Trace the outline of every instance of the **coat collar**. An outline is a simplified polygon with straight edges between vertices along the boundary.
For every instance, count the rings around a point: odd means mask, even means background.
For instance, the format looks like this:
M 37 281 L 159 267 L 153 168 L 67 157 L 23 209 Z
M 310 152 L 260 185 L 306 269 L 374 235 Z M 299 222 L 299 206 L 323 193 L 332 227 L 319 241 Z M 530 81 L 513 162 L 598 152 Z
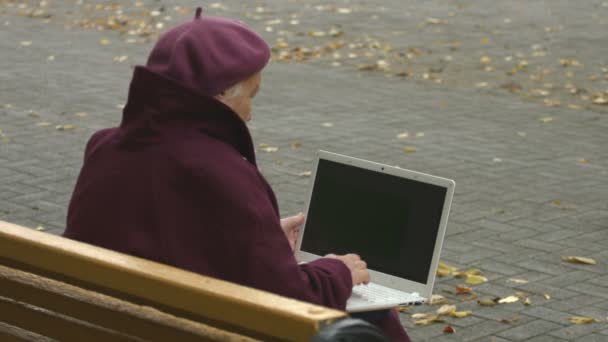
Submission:
M 184 122 L 188 125 L 233 146 L 244 157 L 255 166 L 256 162 L 252 139 L 249 130 L 244 122 L 232 109 L 213 97 L 206 96 L 180 84 L 176 81 L 153 72 L 142 66 L 136 66 L 130 86 L 128 100 L 123 112 L 122 122 L 120 126 L 126 137 L 131 138 L 140 134 L 151 136 L 150 131 L 159 130 L 172 122 Z

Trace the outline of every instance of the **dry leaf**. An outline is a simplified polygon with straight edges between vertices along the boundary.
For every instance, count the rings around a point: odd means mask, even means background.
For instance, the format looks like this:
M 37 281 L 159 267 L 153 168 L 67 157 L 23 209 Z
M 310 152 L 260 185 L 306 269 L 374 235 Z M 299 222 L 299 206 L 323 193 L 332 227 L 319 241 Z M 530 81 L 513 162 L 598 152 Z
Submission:
M 325 127 L 330 128 L 328 127 L 333 127 L 334 125 L 334 124 L 330 122 L 329 122 L 322 123 L 322 126 Z
M 295 150 L 295 149 L 299 149 L 300 148 L 302 144 L 298 141 L 294 141 L 293 143 L 292 141 L 291 148 Z
M 453 267 L 446 264 L 442 262 L 440 262 L 438 266 L 437 272 L 437 276 L 441 277 L 445 276 L 450 275 L 458 270 L 458 268 Z
M 36 126 L 44 127 L 49 126 L 52 124 L 48 122 L 39 122 L 35 124 L 37 125 Z
M 528 283 L 528 281 L 523 279 L 513 278 L 508 279 L 509 282 L 513 282 L 519 284 L 524 284 Z
M 399 139 L 405 139 L 409 137 L 409 134 L 406 132 L 402 133 L 401 133 L 396 136 L 398 140 Z
M 427 318 L 421 319 L 414 321 L 414 324 L 417 325 L 421 325 L 425 326 L 435 322 L 444 322 L 444 320 L 435 315 L 428 315 Z
M 343 14 L 348 14 L 352 13 L 352 9 L 350 8 L 338 8 L 337 11 L 338 13 Z
M 414 313 L 416 314 L 412 314 L 411 317 L 413 319 L 427 319 L 427 318 L 435 316 L 427 313 Z
M 444 304 L 449 302 L 449 299 L 441 295 L 435 294 L 433 294 L 430 301 L 431 305 L 435 305 Z
M 498 301 L 499 304 L 511 303 L 515 303 L 515 302 L 519 301 L 519 297 L 513 295 L 511 296 L 510 296 L 503 298 L 499 300 Z
M 478 299 L 478 296 L 477 295 L 473 295 L 465 298 L 460 299 L 461 302 L 465 302 Z
M 32 45 L 32 41 L 22 41 L 19 43 L 23 46 L 30 46 Z
M 397 308 L 396 306 L 396 311 L 401 313 L 406 312 L 409 310 L 409 307 L 405 306 L 398 306 Z
M 587 324 L 597 322 L 599 321 L 595 319 L 595 318 L 579 316 L 574 316 L 569 318 L 569 321 L 574 324 Z
M 40 225 L 41 226 L 37 226 L 36 229 L 38 231 L 44 231 L 45 229 L 45 227 Z
M 472 294 L 472 289 L 469 287 L 463 285 L 459 285 L 457 286 L 456 287 L 456 294 L 460 295 L 461 294 Z
M 593 259 L 585 257 L 575 256 L 566 256 L 562 257 L 562 260 L 565 261 L 572 263 L 594 265 L 598 263 Z
M 551 117 L 542 117 L 544 118 L 540 118 L 539 121 L 543 123 L 549 123 L 553 121 L 553 118 Z
M 485 297 L 478 300 L 478 304 L 484 306 L 494 306 L 497 304 L 497 300 L 495 298 Z
M 548 294 L 543 294 L 543 297 L 547 300 L 551 299 L 551 296 Z
M 467 280 L 466 278 L 465 283 L 469 284 L 474 285 L 480 284 L 488 281 L 488 279 L 486 277 L 478 275 L 467 275 Z
M 455 277 L 460 278 L 466 277 L 472 275 L 481 275 L 483 274 L 480 270 L 476 269 L 471 269 L 463 272 L 459 272 L 454 274 Z
M 448 325 L 444 327 L 443 332 L 444 333 L 452 334 L 455 333 L 456 330 L 450 325 Z
M 492 59 L 490 57 L 486 56 L 482 56 L 480 59 L 480 62 L 484 64 L 488 64 L 491 63 Z
M 592 103 L 600 105 L 608 105 L 608 96 L 604 95 L 596 95 L 592 101 Z
M 101 44 L 99 45 L 105 45 L 103 46 L 111 44 L 111 41 L 107 39 L 101 39 L 99 43 Z
M 438 315 L 448 315 L 456 311 L 456 306 L 454 305 L 443 305 L 436 311 Z
M 531 301 L 530 298 L 525 298 L 524 303 L 524 305 L 528 306 L 531 305 Z
M 312 171 L 306 171 L 299 173 L 298 176 L 305 177 L 310 177 L 312 173 L 310 172 Z
M 412 153 L 417 151 L 418 150 L 414 147 L 410 146 L 407 146 L 403 148 L 404 152 L 408 153 Z
M 259 145 L 261 151 L 268 153 L 276 152 L 278 151 L 278 147 L 271 146 L 267 144 L 263 143 Z
M 519 320 L 521 318 L 518 316 L 516 316 L 510 319 L 503 318 L 503 319 L 498 320 L 498 322 L 506 324 L 510 324 L 515 322 Z
M 72 130 L 76 128 L 76 126 L 71 124 L 67 124 L 65 125 L 58 125 L 54 128 L 59 131 L 65 131 Z
M 451 316 L 457 318 L 463 318 L 468 316 L 473 312 L 471 311 L 455 311 L 448 314 Z
M 88 116 L 88 113 L 86 112 L 79 112 L 75 113 L 75 116 L 80 117 L 84 117 Z

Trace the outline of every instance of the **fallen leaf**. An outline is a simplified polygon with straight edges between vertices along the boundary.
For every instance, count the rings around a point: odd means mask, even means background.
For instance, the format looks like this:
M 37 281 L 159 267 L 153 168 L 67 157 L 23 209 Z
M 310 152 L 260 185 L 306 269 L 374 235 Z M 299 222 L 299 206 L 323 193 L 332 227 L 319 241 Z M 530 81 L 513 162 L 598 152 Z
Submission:
M 471 269 L 466 271 L 455 273 L 454 276 L 458 278 L 462 278 L 467 277 L 471 275 L 482 275 L 483 273 L 478 269 Z
M 519 284 L 524 284 L 528 283 L 528 281 L 523 279 L 514 278 L 510 278 L 509 280 L 508 278 L 508 282 L 511 282 Z
M 450 325 L 448 325 L 444 327 L 443 332 L 444 333 L 451 334 L 455 333 L 456 330 Z
M 444 304 L 449 302 L 449 299 L 441 295 L 435 294 L 433 294 L 430 301 L 431 305 L 435 305 Z
M 428 17 L 427 19 L 426 17 L 426 22 L 430 24 L 436 24 L 434 25 L 440 24 L 444 24 L 448 23 L 440 19 L 436 18 Z
M 128 56 L 126 55 L 122 55 L 120 56 L 115 56 L 113 59 L 113 61 L 121 63 L 127 60 L 128 58 Z
M 39 122 L 35 124 L 37 125 L 36 126 L 44 127 L 49 126 L 52 124 L 48 122 Z
M 598 263 L 593 259 L 585 257 L 577 256 L 566 256 L 562 257 L 562 260 L 565 261 L 572 263 L 594 265 Z
M 437 316 L 426 313 L 414 313 L 416 314 L 412 314 L 411 317 L 413 319 L 426 319 L 431 317 L 435 317 Z
M 396 135 L 397 139 L 405 139 L 409 137 L 409 134 L 406 132 L 402 133 Z
M 604 95 L 595 95 L 594 100 L 593 98 L 592 103 L 599 105 L 608 105 L 608 96 Z
M 22 46 L 30 46 L 32 45 L 32 41 L 21 41 L 20 44 Z
M 338 8 L 337 11 L 338 13 L 343 14 L 348 14 L 352 13 L 352 9 L 350 8 Z
M 330 122 L 329 122 L 322 123 L 322 126 L 325 127 L 330 128 L 328 127 L 333 127 L 334 125 L 334 124 Z
M 519 297 L 513 295 L 511 296 L 507 296 L 509 297 L 502 298 L 499 300 L 498 301 L 499 304 L 511 303 L 515 303 L 515 302 L 519 301 Z
M 88 113 L 86 112 L 79 112 L 75 113 L 75 116 L 80 117 L 84 117 L 88 116 Z
M 293 143 L 292 141 L 291 148 L 295 150 L 295 149 L 299 149 L 302 145 L 299 141 L 294 141 Z
M 466 278 L 465 283 L 469 284 L 474 285 L 480 284 L 488 281 L 488 279 L 486 277 L 478 275 L 467 275 L 467 280 Z
M 574 66 L 581 66 L 581 65 L 577 60 L 573 59 L 560 59 L 559 62 L 563 67 Z
M 460 302 L 465 302 L 474 300 L 478 299 L 478 296 L 477 295 L 473 295 L 465 298 L 460 299 Z
M 414 147 L 410 146 L 407 146 L 403 148 L 404 152 L 409 153 L 413 153 L 417 151 L 418 150 Z
M 551 299 L 551 296 L 548 294 L 543 294 L 543 297 L 547 300 Z
M 463 285 L 459 285 L 457 286 L 456 287 L 456 294 L 460 295 L 461 294 L 472 294 L 472 289 L 469 287 Z
M 105 45 L 103 46 L 111 44 L 111 41 L 107 39 L 102 39 L 99 41 L 100 45 Z
M 440 262 L 438 266 L 437 272 L 437 276 L 441 277 L 445 276 L 450 275 L 458 270 L 458 268 L 451 266 L 448 265 L 442 262 Z
M 480 59 L 480 62 L 484 64 L 488 64 L 492 62 L 492 59 L 490 57 L 486 56 L 482 56 Z
M 448 315 L 456 311 L 456 306 L 454 305 L 443 305 L 436 311 L 438 315 Z
M 531 305 L 531 301 L 529 297 L 527 298 L 525 298 L 524 303 L 524 305 L 528 306 Z
M 494 306 L 497 304 L 497 300 L 496 298 L 484 297 L 479 300 L 478 299 L 478 304 L 484 306 Z
M 588 160 L 587 160 L 583 158 L 584 159 L 579 159 L 579 160 L 578 162 L 582 164 L 588 164 Z
M 503 319 L 498 320 L 498 322 L 506 324 L 510 324 L 515 322 L 519 320 L 521 318 L 518 316 L 516 316 L 510 319 L 503 318 Z
M 278 147 L 271 146 L 267 144 L 263 143 L 259 145 L 261 151 L 268 153 L 276 152 L 279 150 Z
M 444 320 L 435 315 L 431 316 L 428 316 L 428 318 L 418 320 L 414 321 L 414 324 L 417 325 L 421 325 L 425 326 L 435 322 L 444 322 Z
M 549 123 L 553 121 L 553 118 L 551 117 L 542 117 L 544 118 L 540 118 L 539 121 L 543 123 Z
M 451 316 L 457 318 L 463 318 L 468 316 L 473 313 L 471 312 L 473 311 L 454 311 L 448 314 Z
M 36 230 L 39 231 L 44 231 L 45 229 L 45 227 L 40 225 L 36 227 Z
M 298 176 L 305 177 L 310 177 L 312 173 L 311 171 L 305 171 L 300 173 L 299 172 Z
M 406 312 L 409 310 L 409 307 L 405 306 L 398 306 L 397 308 L 396 306 L 396 311 L 401 313 Z
M 67 124 L 63 125 L 57 125 L 55 128 L 56 130 L 61 131 L 65 131 L 72 130 L 76 128 L 76 126 L 71 124 Z
M 587 324 L 591 323 L 598 322 L 598 320 L 594 318 L 590 317 L 576 316 L 574 316 L 569 318 L 569 321 L 574 324 Z

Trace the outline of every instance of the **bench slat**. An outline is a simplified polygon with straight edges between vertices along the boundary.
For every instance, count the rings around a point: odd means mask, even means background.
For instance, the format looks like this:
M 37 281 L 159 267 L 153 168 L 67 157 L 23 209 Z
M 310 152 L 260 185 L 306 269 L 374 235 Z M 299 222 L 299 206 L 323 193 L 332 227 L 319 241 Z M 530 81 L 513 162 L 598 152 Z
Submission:
M 105 295 L 86 290 L 54 280 L 45 278 L 32 274 L 8 268 L 0 265 L 0 296 L 48 310 L 61 315 L 67 316 L 118 332 L 151 341 L 177 341 L 192 342 L 205 340 L 210 341 L 231 341 L 250 342 L 255 340 L 217 329 L 206 325 L 175 317 L 149 307 L 144 307 L 127 302 Z
M 0 319 L 6 323 L 38 334 L 63 341 L 92 341 L 141 342 L 143 340 L 124 335 L 71 318 L 64 316 L 33 306 L 6 298 L 0 296 Z

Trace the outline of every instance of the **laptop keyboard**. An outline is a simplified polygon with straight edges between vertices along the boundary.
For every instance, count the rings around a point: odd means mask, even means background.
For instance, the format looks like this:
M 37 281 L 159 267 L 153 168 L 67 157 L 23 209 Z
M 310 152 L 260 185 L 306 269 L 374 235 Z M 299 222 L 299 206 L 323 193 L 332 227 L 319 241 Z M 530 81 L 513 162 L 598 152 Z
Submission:
M 404 305 L 409 305 L 420 304 L 424 302 L 424 299 L 417 292 L 408 293 L 392 289 L 378 284 L 371 283 L 366 285 L 357 285 L 353 287 L 352 297 L 373 303 L 392 302 L 398 302 Z

